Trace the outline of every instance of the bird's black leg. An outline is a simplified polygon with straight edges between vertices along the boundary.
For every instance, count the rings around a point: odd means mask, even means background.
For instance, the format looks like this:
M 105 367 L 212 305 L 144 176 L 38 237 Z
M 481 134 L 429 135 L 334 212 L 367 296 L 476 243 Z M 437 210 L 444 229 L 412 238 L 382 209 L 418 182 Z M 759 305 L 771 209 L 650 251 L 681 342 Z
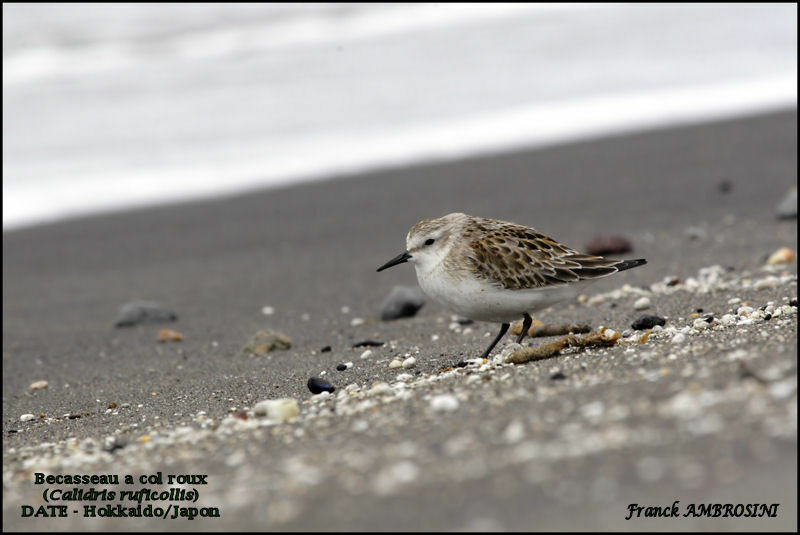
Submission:
M 494 340 L 486 350 L 480 358 L 487 358 L 491 351 L 507 332 L 509 328 L 510 324 L 508 323 L 502 323 L 500 332 Z
M 532 317 L 527 313 L 523 314 L 524 319 L 523 321 L 522 330 L 519 336 L 516 341 L 516 343 L 520 344 L 526 335 L 532 323 Z

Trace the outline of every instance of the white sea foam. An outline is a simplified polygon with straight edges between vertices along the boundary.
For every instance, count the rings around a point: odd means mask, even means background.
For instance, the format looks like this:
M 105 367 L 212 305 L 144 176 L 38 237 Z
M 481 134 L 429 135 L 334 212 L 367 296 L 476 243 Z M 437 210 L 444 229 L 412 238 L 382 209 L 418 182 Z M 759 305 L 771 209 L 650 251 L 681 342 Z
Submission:
M 760 80 L 749 80 L 673 90 L 657 90 L 641 93 L 600 95 L 590 98 L 531 105 L 460 119 L 309 139 L 306 135 L 280 141 L 263 157 L 241 158 L 241 154 L 258 153 L 259 140 L 252 140 L 253 147 L 237 147 L 212 164 L 179 166 L 119 171 L 110 176 L 107 172 L 64 175 L 49 185 L 45 196 L 39 183 L 20 184 L 2 200 L 5 229 L 75 215 L 243 192 L 253 188 L 288 185 L 304 181 L 325 179 L 365 170 L 396 167 L 423 161 L 442 161 L 518 148 L 531 148 L 652 127 L 687 124 L 727 117 L 796 107 L 796 77 L 785 76 Z

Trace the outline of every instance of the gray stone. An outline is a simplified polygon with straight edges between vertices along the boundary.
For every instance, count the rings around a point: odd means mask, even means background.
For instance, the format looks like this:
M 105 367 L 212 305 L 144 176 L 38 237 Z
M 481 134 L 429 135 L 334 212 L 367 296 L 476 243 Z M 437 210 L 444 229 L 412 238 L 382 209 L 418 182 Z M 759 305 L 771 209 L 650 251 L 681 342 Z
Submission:
M 134 300 L 120 306 L 115 327 L 121 327 L 130 326 L 143 323 L 154 323 L 171 322 L 177 320 L 177 314 L 163 305 L 152 301 Z
M 796 219 L 797 215 L 797 187 L 792 187 L 787 193 L 776 207 L 776 217 L 779 219 Z
M 424 296 L 419 288 L 410 286 L 395 286 L 383 302 L 381 306 L 381 320 L 385 321 L 389 321 L 400 318 L 414 316 L 421 307 L 425 304 L 425 300 Z

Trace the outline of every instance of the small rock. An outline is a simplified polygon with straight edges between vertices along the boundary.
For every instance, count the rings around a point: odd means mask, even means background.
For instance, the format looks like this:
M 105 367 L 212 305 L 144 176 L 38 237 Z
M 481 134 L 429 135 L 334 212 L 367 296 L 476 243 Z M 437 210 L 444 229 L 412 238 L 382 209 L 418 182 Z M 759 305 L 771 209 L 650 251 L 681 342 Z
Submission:
M 274 314 L 274 308 L 271 306 L 264 306 L 262 309 L 262 313 L 265 315 L 270 315 Z
M 647 297 L 640 297 L 634 304 L 635 311 L 636 310 L 643 310 L 649 308 L 651 305 L 650 299 Z
M 394 359 L 390 362 L 389 367 L 390 369 L 394 369 L 402 367 L 403 362 L 398 359 Z
M 48 387 L 49 382 L 45 380 L 41 380 L 33 383 L 29 386 L 29 389 L 32 390 L 44 389 Z
M 322 379 L 313 377 L 308 379 L 307 385 L 310 391 L 314 394 L 318 394 L 322 392 L 327 392 L 332 393 L 335 391 L 335 387 Z
M 425 299 L 420 289 L 414 286 L 395 286 L 382 303 L 380 315 L 382 321 L 389 321 L 406 317 L 413 317 L 425 303 Z
M 355 343 L 352 347 L 356 348 L 363 347 L 379 347 L 384 345 L 384 342 L 377 341 L 371 340 L 366 340 L 359 342 Z
M 795 255 L 794 251 L 788 247 L 784 247 L 779 249 L 770 255 L 767 260 L 766 263 L 771 265 L 785 263 L 790 263 L 794 259 Z
M 554 373 L 550 376 L 551 381 L 552 380 L 562 380 L 566 379 L 566 375 L 561 372 L 562 371 L 558 371 Z
M 177 315 L 172 311 L 163 305 L 152 301 L 134 300 L 120 306 L 116 322 L 114 327 L 123 327 L 146 323 L 152 323 L 171 322 L 177 320 Z
M 662 326 L 666 324 L 666 319 L 662 317 L 654 315 L 642 315 L 633 322 L 631 326 L 635 330 L 640 330 L 651 329 L 657 325 Z
M 430 406 L 433 411 L 449 412 L 456 410 L 459 406 L 459 402 L 456 397 L 451 394 L 441 394 L 435 396 L 431 399 Z
M 347 366 L 344 364 L 340 364 L 336 366 L 336 370 L 339 371 L 343 371 L 347 369 Z
M 158 340 L 160 343 L 171 342 L 177 342 L 183 340 L 182 334 L 176 331 L 169 329 L 161 329 L 158 333 Z
M 797 215 L 797 187 L 792 187 L 776 207 L 776 217 L 779 219 L 796 219 Z
M 322 353 L 329 352 L 331 351 L 331 346 L 326 346 L 320 349 L 321 354 Z
M 678 333 L 672 338 L 671 342 L 674 344 L 679 344 L 684 343 L 686 339 L 686 335 L 682 333 Z
M 361 359 L 367 359 L 371 357 L 373 353 L 372 352 L 371 350 L 365 350 L 360 356 Z
M 291 340 L 281 333 L 274 331 L 264 330 L 258 332 L 248 341 L 247 345 L 243 348 L 243 352 L 252 355 L 263 355 L 274 350 L 288 350 L 291 346 Z
M 351 326 L 359 326 L 363 324 L 364 324 L 364 319 L 362 318 L 357 317 L 351 319 Z
M 281 398 L 273 400 L 265 400 L 257 403 L 254 407 L 254 413 L 258 416 L 266 416 L 270 419 L 281 421 L 285 421 L 296 417 L 299 413 L 299 407 L 297 401 L 292 398 Z
M 588 254 L 601 256 L 605 255 L 624 254 L 632 251 L 633 247 L 630 241 L 626 238 L 620 235 L 612 235 L 598 234 L 587 244 L 585 248 Z
M 704 240 L 707 236 L 708 232 L 706 228 L 702 226 L 689 226 L 684 230 L 684 234 L 691 240 Z
M 416 364 L 416 359 L 413 357 L 409 357 L 402 362 L 402 366 L 404 369 L 408 369 L 413 368 Z
M 36 418 L 33 414 L 24 414 L 20 416 L 20 421 L 24 422 L 32 420 Z

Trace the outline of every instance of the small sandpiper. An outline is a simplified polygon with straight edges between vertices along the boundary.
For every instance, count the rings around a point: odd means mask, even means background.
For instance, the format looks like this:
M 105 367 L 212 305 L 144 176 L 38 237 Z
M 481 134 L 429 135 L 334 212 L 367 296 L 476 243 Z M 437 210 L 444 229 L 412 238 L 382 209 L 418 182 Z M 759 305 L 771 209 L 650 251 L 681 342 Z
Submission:
M 646 259 L 616 260 L 583 254 L 544 235 L 533 228 L 509 222 L 471 216 L 461 213 L 452 213 L 439 218 L 423 220 L 412 227 L 406 238 L 407 250 L 378 268 L 378 272 L 409 260 L 415 265 L 418 281 L 423 291 L 460 315 L 475 320 L 501 323 L 500 332 L 481 356 L 485 359 L 508 330 L 511 321 L 522 318 L 523 324 L 517 343 L 522 341 L 533 321 L 530 314 L 563 300 L 577 297 L 583 286 L 601 277 L 646 264 Z

